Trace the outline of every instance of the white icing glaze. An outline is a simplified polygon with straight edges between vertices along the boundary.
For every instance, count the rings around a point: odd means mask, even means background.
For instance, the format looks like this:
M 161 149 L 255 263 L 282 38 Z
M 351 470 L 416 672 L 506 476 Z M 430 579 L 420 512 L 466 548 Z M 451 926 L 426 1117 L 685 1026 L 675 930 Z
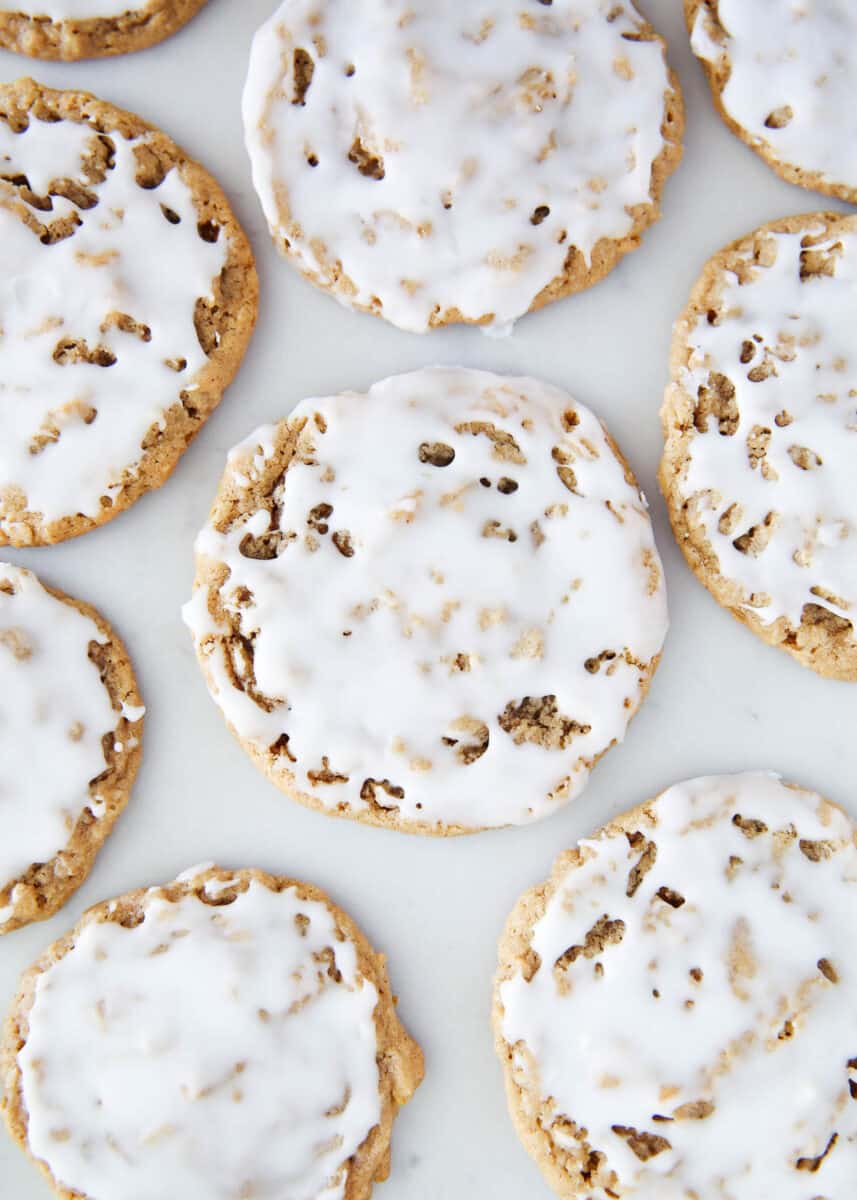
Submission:
M 848 1067 L 857 1049 L 857 976 L 852 949 L 857 928 L 857 849 L 854 828 L 842 812 L 811 793 L 787 788 L 772 774 L 702 778 L 674 786 L 646 807 L 655 823 L 641 818 L 637 828 L 658 847 L 654 863 L 629 898 L 629 872 L 641 855 L 622 833 L 581 842 L 582 865 L 563 874 L 532 934 L 531 946 L 542 962 L 529 984 L 519 972 L 499 986 L 503 1037 L 515 1049 L 516 1079 L 548 1101 L 542 1128 L 563 1115 L 586 1130 L 586 1140 L 619 1176 L 612 1184 L 600 1173 L 586 1191 L 591 1200 L 627 1197 L 807 1200 L 808 1196 L 843 1200 L 852 1194 L 857 1173 L 857 1101 L 848 1092 L 857 1071 Z M 587 933 L 602 915 L 625 924 L 622 940 L 590 956 L 580 953 L 564 969 L 553 966 L 571 947 L 584 947 Z M 665 1138 L 669 1143 L 643 1162 L 616 1127 Z M 768 827 L 754 836 L 735 825 L 734 814 Z M 683 1106 L 701 1101 L 714 1109 L 694 1120 Z M 554 1127 L 557 1146 L 575 1148 L 567 1127 Z M 823 1154 L 833 1133 L 838 1136 L 816 1170 L 809 1161 Z M 656 895 L 664 887 L 679 895 L 669 903 Z M 825 843 L 817 862 L 807 856 L 818 852 L 805 843 Z M 529 1069 L 518 1042 L 525 1044 L 533 1060 Z
M 153 0 L 14 0 L 14 6 L 4 10 L 13 14 L 36 18 L 47 18 L 53 21 L 86 20 L 115 17 L 154 8 Z
M 197 539 L 198 556 L 229 567 L 219 600 L 253 644 L 256 688 L 272 702 L 268 712 L 233 683 L 228 664 L 227 624 L 210 614 L 207 588 L 200 587 L 185 611 L 213 696 L 237 734 L 264 754 L 287 733 L 289 750 L 273 760 L 271 773 L 290 772 L 300 790 L 331 810 L 346 802 L 354 813 L 372 811 L 365 781 L 385 781 L 404 795 L 376 786 L 376 802 L 405 821 L 478 828 L 523 823 L 543 817 L 583 789 L 594 759 L 622 737 L 639 701 L 650 660 L 660 652 L 667 626 L 665 589 L 649 516 L 593 413 L 543 382 L 457 369 L 433 369 L 387 379 L 367 392 L 302 402 L 292 416 L 306 422 L 301 462 L 292 463 L 278 497 L 281 556 L 267 561 L 244 557 L 240 548 L 249 535 L 262 536 L 271 528 L 268 512 L 250 509 L 227 534 L 208 525 Z M 555 698 L 557 721 L 567 722 L 560 746 L 545 748 L 503 726 L 502 715 L 528 698 Z M 261 428 L 231 453 L 226 478 L 237 490 L 250 486 L 274 451 L 275 427 Z M 454 450 L 454 461 L 443 467 L 420 461 L 420 446 L 436 443 Z M 488 422 L 500 441 L 471 432 L 470 422 Z M 354 555 L 345 558 L 334 539 L 347 530 Z M 346 782 L 318 780 L 327 762 Z M 574 472 L 574 493 L 559 478 L 559 470 Z M 322 503 L 333 507 L 325 518 L 311 512 Z M 612 658 L 584 665 L 607 651 Z M 504 438 L 512 458 L 501 459 Z
M 101 1200 L 162 1200 L 166 1180 L 171 1194 L 187 1200 L 337 1200 L 344 1196 L 348 1161 L 380 1118 L 374 984 L 361 975 L 353 942 L 339 939 L 332 913 L 322 902 L 301 900 L 293 887 L 276 894 L 255 880 L 233 903 L 214 907 L 190 895 L 171 904 L 154 889 L 143 900 L 144 922 L 130 930 L 114 922 L 87 923 L 64 958 L 39 976 L 26 1045 L 18 1056 L 31 1150 L 64 1186 Z
M 162 419 L 207 362 L 193 325 L 196 298 L 209 296 L 227 256 L 224 235 L 215 244 L 203 240 L 197 232 L 198 218 L 191 190 L 173 168 L 157 188 L 145 190 L 136 183 L 134 148 L 145 145 L 150 134 L 129 141 L 114 132 L 115 164 L 101 184 L 89 185 L 99 202 L 86 211 L 55 195 L 50 213 L 27 208 L 0 183 L 0 231 L 4 268 L 0 286 L 0 489 L 14 485 L 26 492 L 30 508 L 48 522 L 79 513 L 92 517 L 103 511 L 101 498 L 116 496 L 125 474 L 132 478 L 142 455 L 141 444 L 148 430 Z M 47 195 L 53 181 L 65 178 L 88 184 L 81 164 L 96 136 L 89 126 L 68 121 L 49 123 L 32 118 L 26 132 L 16 134 L 0 121 L 0 175 L 25 175 L 36 194 Z M 81 223 L 72 236 L 46 246 L 20 219 L 24 210 L 46 224 L 76 212 Z M 84 339 L 91 353 L 102 347 L 117 360 L 108 367 L 85 361 L 57 362 L 53 355 L 62 339 Z M 148 340 L 109 321 L 114 314 L 126 314 L 151 332 Z M 14 533 L 14 519 L 0 517 L 0 532 Z M 162 205 L 180 220 L 167 220 Z
M 183 883 L 188 882 L 194 879 L 198 876 L 214 868 L 216 864 L 212 861 L 205 861 L 188 868 L 177 876 L 177 882 Z
M 121 713 L 128 721 L 133 723 L 143 718 L 146 712 L 145 705 L 136 706 L 123 702 L 121 705 Z
M 8 900 L 7 886 L 33 864 L 50 861 L 67 843 L 80 814 L 87 807 L 98 817 L 97 805 L 89 795 L 89 782 L 106 769 L 101 737 L 116 728 L 121 715 L 113 710 L 109 695 L 87 653 L 91 643 L 105 644 L 106 639 L 92 619 L 49 594 L 31 572 L 0 562 L 0 584 L 7 580 L 15 589 L 13 596 L 0 587 L 0 844 L 0 898 Z M 0 930 L 13 913 L 6 907 Z
M 767 234 L 765 262 L 775 254 L 772 265 L 754 267 L 752 279 L 741 285 L 736 274 L 725 272 L 721 316 L 712 326 L 703 314 L 688 332 L 689 367 L 678 374 L 678 386 L 695 401 L 700 387 L 708 386 L 712 372 L 722 374 L 734 384 L 739 420 L 733 435 L 720 434 L 717 417 L 710 417 L 706 431 L 692 431 L 687 467 L 679 483 L 683 497 L 694 498 L 694 512 L 718 558 L 721 573 L 739 584 L 749 607 L 767 624 L 784 615 L 793 626 L 799 624 L 804 603 L 820 605 L 851 619 L 857 607 L 857 494 L 854 483 L 857 454 L 857 359 L 854 354 L 854 325 L 857 312 L 857 221 L 851 220 L 808 249 L 834 264 L 835 273 L 801 280 L 802 239 L 807 232 L 815 242 L 824 227 L 809 223 L 805 232 Z M 763 526 L 768 513 L 777 514 L 768 545 L 757 553 L 743 552 L 733 543 L 753 527 Z M 725 517 L 732 504 L 740 505 L 740 516 Z M 761 459 L 750 453 L 761 446 L 766 451 Z
M 849 0 L 717 0 L 719 22 L 726 34 L 725 42 L 704 7 L 698 11 L 692 32 L 692 48 L 698 57 L 716 66 L 726 57 L 731 71 L 720 100 L 729 116 L 781 162 L 821 175 L 826 181 L 857 187 L 857 6 Z M 773 113 L 773 126 L 765 125 Z
M 669 79 L 660 43 L 628 40 L 643 24 L 630 3 L 618 6 L 605 0 L 555 0 L 549 9 L 534 0 L 463 5 L 457 0 L 347 0 L 320 6 L 313 0 L 286 0 L 254 39 L 243 105 L 246 137 L 257 191 L 274 237 L 287 243 L 303 271 L 345 303 L 372 307 L 404 330 L 425 331 L 432 317 L 454 307 L 471 320 L 490 315 L 501 330 L 527 311 L 539 292 L 561 274 L 569 248 L 575 245 L 587 261 L 600 238 L 623 238 L 634 225 L 628 208 L 649 203 L 652 165 L 664 146 L 661 128 Z M 350 157 L 357 139 L 383 161 L 384 179 L 369 177 Z M 303 104 L 297 100 L 294 60 L 298 50 L 310 55 L 315 67 Z

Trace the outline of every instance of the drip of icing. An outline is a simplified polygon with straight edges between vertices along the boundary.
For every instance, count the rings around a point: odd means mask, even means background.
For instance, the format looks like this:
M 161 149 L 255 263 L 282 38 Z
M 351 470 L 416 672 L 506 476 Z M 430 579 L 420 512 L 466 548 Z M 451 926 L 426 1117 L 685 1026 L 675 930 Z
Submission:
M 699 8 L 692 31 L 692 47 L 698 57 L 718 67 L 726 57 L 730 74 L 720 99 L 728 115 L 758 142 L 767 146 L 779 161 L 822 176 L 827 181 L 857 187 L 857 129 L 855 79 L 857 75 L 857 10 L 852 0 L 752 0 L 717 0 L 718 19 L 727 36 L 711 36 L 715 27 L 704 5 Z
M 90 797 L 89 782 L 106 769 L 101 737 L 115 730 L 121 716 L 113 710 L 108 693 L 88 652 L 92 642 L 102 646 L 107 640 L 91 618 L 49 594 L 32 573 L 8 564 L 0 564 L 0 584 L 12 585 L 13 595 L 0 585 L 0 825 L 0 891 L 36 863 L 48 862 L 68 843 L 69 835 L 84 809 L 89 808 L 97 819 L 99 804 Z
M 238 1196 L 288 1196 L 290 1200 L 340 1200 L 344 1195 L 349 1160 L 380 1118 L 374 985 L 360 973 L 354 944 L 341 939 L 326 904 L 300 899 L 293 887 L 276 893 L 255 881 L 230 904 L 211 906 L 189 894 L 171 903 L 154 890 L 143 901 L 144 922 L 130 929 L 111 921 L 85 924 L 69 953 L 38 977 L 26 1046 L 18 1055 L 31 1151 L 65 1188 L 113 1200 L 158 1200 L 168 1179 L 171 1192 L 190 1200 L 233 1200 Z
M 110 135 L 116 160 L 103 182 L 89 184 L 82 164 L 99 137 L 90 126 L 66 120 L 54 124 L 31 117 L 27 130 L 17 134 L 0 121 L 0 170 L 10 176 L 25 175 L 33 192 L 45 196 L 55 180 L 71 179 L 95 194 L 98 204 L 84 210 L 61 196 L 52 196 L 50 212 L 27 207 L 8 185 L 0 184 L 0 230 L 4 267 L 0 288 L 0 396 L 3 435 L 0 441 L 0 487 L 24 491 L 30 512 L 39 512 L 46 523 L 74 514 L 97 516 L 139 464 L 144 436 L 179 399 L 208 361 L 193 325 L 197 298 L 212 298 L 212 286 L 226 260 L 225 236 L 214 243 L 201 239 L 193 194 L 175 167 L 155 189 L 142 189 L 135 181 L 135 149 L 144 148 L 151 134 L 128 140 L 118 133 Z M 22 213 L 48 225 L 76 213 L 80 224 L 71 236 L 48 246 L 22 221 Z M 64 341 L 85 342 L 89 353 L 101 350 L 104 365 L 63 356 L 59 348 Z M 0 518 L 0 530 L 11 533 L 14 517 Z M 115 319 L 120 313 L 138 324 L 124 329 Z
M 558 1146 L 585 1160 L 589 1149 L 605 1155 L 586 1191 L 593 1199 L 657 1195 L 660 1200 L 727 1195 L 733 1200 L 805 1200 L 809 1194 L 843 1198 L 851 1193 L 857 1168 L 857 1104 L 849 1094 L 857 1036 L 853 945 L 857 927 L 857 852 L 854 829 L 843 812 L 811 793 L 785 787 L 776 776 L 761 773 L 698 779 L 675 786 L 647 806 L 636 827 L 656 852 L 618 832 L 579 843 L 582 862 L 560 876 L 529 942 L 541 963 L 528 983 L 518 971 L 499 987 L 503 1038 L 514 1050 L 514 1078 L 532 1097 L 543 1128 Z M 587 935 L 602 916 L 623 925 L 598 952 Z M 631 896 L 635 865 L 651 860 Z M 572 1136 L 569 1122 L 585 1132 L 586 1149 Z
M 520 11 L 510 4 L 480 4 L 477 12 L 455 0 L 413 6 L 405 0 L 362 0 L 320 7 L 312 0 L 286 0 L 254 39 L 243 103 L 246 138 L 256 188 L 272 233 L 297 258 L 301 269 L 344 303 L 372 308 L 403 329 L 421 332 L 449 308 L 474 321 L 493 314 L 491 327 L 505 333 L 547 285 L 560 276 L 572 245 L 588 261 L 600 238 L 620 239 L 631 232 L 634 206 L 650 204 L 651 167 L 664 146 L 661 130 L 669 78 L 660 41 L 634 39 L 644 24 L 631 5 L 609 6 L 598 0 L 556 0 L 548 10 Z
M 853 486 L 857 447 L 857 361 L 854 356 L 854 316 L 857 305 L 857 222 L 841 223 L 826 237 L 822 224 L 791 233 L 765 231 L 761 262 L 747 248 L 743 284 L 735 272 L 724 271 L 717 323 L 699 317 L 687 336 L 691 359 L 678 378 L 680 389 L 694 400 L 715 374 L 731 382 L 738 419 L 733 432 L 721 434 L 717 418 L 710 417 L 707 429 L 692 432 L 681 494 L 694 500 L 694 512 L 716 554 L 722 574 L 742 586 L 748 608 L 768 624 L 783 616 L 797 627 L 805 604 L 819 605 L 852 620 L 857 602 L 857 492 Z M 756 553 L 740 549 L 742 534 L 763 528 L 770 513 L 775 514 L 767 545 Z M 806 252 L 827 264 L 834 272 L 805 278 Z M 802 242 L 808 235 L 814 244 L 807 251 Z
M 648 513 L 596 416 L 559 390 L 543 383 L 456 369 L 432 369 L 388 379 L 367 392 L 302 402 L 291 420 L 306 423 L 300 447 L 276 496 L 276 519 L 253 503 L 226 533 L 209 524 L 196 541 L 200 560 L 226 564 L 228 576 L 215 600 L 253 647 L 254 687 L 235 686 L 241 651 L 224 618 L 213 617 L 204 583 L 184 610 L 214 697 L 237 734 L 271 762 L 271 773 L 289 772 L 300 790 L 331 810 L 345 801 L 356 814 L 383 807 L 404 820 L 478 828 L 528 822 L 543 817 L 583 789 L 594 759 L 623 737 L 667 628 L 665 587 Z M 225 483 L 238 492 L 254 488 L 274 452 L 278 426 L 257 431 L 230 454 Z M 254 557 L 253 541 L 271 532 L 279 557 Z M 541 717 L 512 716 L 510 711 L 543 700 Z M 541 745 L 539 719 L 557 739 Z

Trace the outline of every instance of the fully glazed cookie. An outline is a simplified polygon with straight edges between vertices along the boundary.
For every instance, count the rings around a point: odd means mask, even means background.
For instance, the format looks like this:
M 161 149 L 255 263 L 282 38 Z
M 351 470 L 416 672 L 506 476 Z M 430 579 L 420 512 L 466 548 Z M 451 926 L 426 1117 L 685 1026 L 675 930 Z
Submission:
M 167 886 L 137 891 L 89 910 L 73 931 L 52 945 L 24 976 L 2 1044 L 3 1111 L 11 1132 L 65 1200 L 162 1200 L 167 1180 L 170 1194 L 188 1200 L 253 1200 L 264 1197 L 294 1200 L 364 1200 L 389 1173 L 392 1121 L 422 1080 L 423 1056 L 396 1016 L 383 956 L 375 953 L 355 924 L 315 887 L 251 870 L 232 872 L 200 866 Z
M 59 542 L 108 521 L 149 489 L 163 484 L 237 370 L 256 320 L 257 282 L 251 249 L 217 183 L 168 138 L 138 118 L 82 92 L 50 91 L 28 79 L 0 87 L 0 240 L 4 249 L 0 288 L 0 544 L 25 545 Z
M 502 936 L 493 1021 L 513 1119 L 521 1140 L 558 1196 L 594 1200 L 708 1199 L 846 1200 L 857 1184 L 857 982 L 853 950 L 857 927 L 857 834 L 846 813 L 815 794 L 785 785 L 774 775 L 761 773 L 696 779 L 671 788 L 656 799 L 624 815 L 559 858 L 549 880 L 522 896 Z
M 322 811 L 411 832 L 448 834 L 529 822 L 550 814 L 581 791 L 595 762 L 623 736 L 655 670 L 667 627 L 665 587 L 647 509 L 630 469 L 597 418 L 563 392 L 544 383 L 458 369 L 432 369 L 391 378 L 360 394 L 301 402 L 287 420 L 260 429 L 232 451 L 208 524 L 198 538 L 195 595 L 185 612 L 210 691 L 230 726 L 259 767 L 291 797 Z
M 0 935 L 56 912 L 85 880 L 101 847 L 125 805 L 139 765 L 144 712 L 127 652 L 113 630 L 93 608 L 42 584 L 31 572 L 0 562 Z
M 857 204 L 857 6 L 850 0 L 721 0 L 683 0 L 693 51 L 703 64 L 717 109 L 727 125 L 783 178 L 801 186 Z
M 454 322 L 476 323 L 503 332 L 524 313 L 595 283 L 639 243 L 642 232 L 658 217 L 661 189 L 680 158 L 683 111 L 678 82 L 665 62 L 665 45 L 629 0 L 529 0 L 462 5 L 459 0 L 286 0 L 255 37 L 244 96 L 245 133 L 255 184 L 274 240 L 306 277 L 348 306 L 376 313 L 401 328 L 417 332 Z
M 786 219 L 763 227 L 714 256 L 705 268 L 674 331 L 670 383 L 662 413 L 666 449 L 659 473 L 675 534 L 690 566 L 719 602 L 766 641 L 783 648 L 824 676 L 857 681 L 857 645 L 853 624 L 857 603 L 857 360 L 854 353 L 854 328 L 857 317 L 857 218 L 821 213 Z
M 205 0 L 67 0 L 14 0 L 14 6 L 0 8 L 0 47 L 41 59 L 75 60 L 110 56 L 143 49 L 162 41 L 178 30 L 203 7 Z

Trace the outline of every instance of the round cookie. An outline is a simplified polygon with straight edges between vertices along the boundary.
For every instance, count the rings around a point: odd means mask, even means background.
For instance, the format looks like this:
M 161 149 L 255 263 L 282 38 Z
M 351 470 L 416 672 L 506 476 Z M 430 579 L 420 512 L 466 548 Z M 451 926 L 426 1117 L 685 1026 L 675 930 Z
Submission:
M 14 7 L 0 9 L 0 47 L 39 59 L 67 61 L 110 56 L 144 49 L 158 43 L 176 32 L 202 8 L 207 0 L 14 0 Z
M 845 812 L 810 792 L 783 784 L 776 775 L 760 773 L 703 778 L 681 783 L 615 821 L 559 858 L 549 880 L 521 897 L 501 938 L 494 1010 L 496 1042 L 516 1131 L 558 1196 L 596 1200 L 713 1198 L 799 1200 L 852 1196 L 857 1176 L 857 973 L 852 952 L 857 929 L 857 833 Z
M 195 595 L 184 611 L 210 691 L 237 737 L 266 776 L 291 796 L 315 809 L 409 832 L 441 835 L 525 823 L 551 814 L 581 791 L 595 762 L 623 736 L 657 665 L 667 626 L 665 586 L 647 508 L 629 467 L 596 417 L 564 392 L 536 380 L 441 367 L 390 378 L 367 392 L 304 401 L 281 423 L 261 428 L 231 452 L 209 522 L 198 537 Z
M 72 932 L 52 945 L 26 974 L 7 1023 L 2 1047 L 3 1111 L 10 1130 L 64 1200 L 162 1200 L 166 1180 L 171 1194 L 191 1200 L 286 1196 L 299 1200 L 364 1200 L 389 1173 L 392 1121 L 422 1080 L 422 1053 L 397 1019 L 385 964 L 351 920 L 315 887 L 251 870 L 232 872 L 200 866 L 164 887 L 140 890 L 90 909 Z
M 676 536 L 690 566 L 716 599 L 763 639 L 786 650 L 822 675 L 857 681 L 857 645 L 853 624 L 857 601 L 857 492 L 854 483 L 857 460 L 857 371 L 853 333 L 857 299 L 857 218 L 822 213 L 784 219 L 763 227 L 715 255 L 706 266 L 673 333 L 670 382 L 662 412 L 665 443 L 660 479 Z
M 718 111 L 726 124 L 785 180 L 857 204 L 857 10 L 851 0 L 766 0 L 765 4 L 743 0 L 683 0 L 693 51 L 703 64 Z
M 663 183 L 679 162 L 684 118 L 678 81 L 665 62 L 665 45 L 631 1 L 569 0 L 480 3 L 477 12 L 455 0 L 333 0 L 321 7 L 313 0 L 285 0 L 254 39 L 243 103 L 245 134 L 257 191 L 274 240 L 307 278 L 348 306 L 380 315 L 401 328 L 417 332 L 459 321 L 505 332 L 523 314 L 599 281 L 658 218 Z
M 0 228 L 4 270 L 0 291 L 0 546 L 56 543 L 104 523 L 168 477 L 237 370 L 254 326 L 257 304 L 257 281 L 251 249 L 217 183 L 163 134 L 141 120 L 83 92 L 48 90 L 28 79 L 0 87 Z
M 87 878 L 98 852 L 127 801 L 139 765 L 144 712 L 127 652 L 114 631 L 93 608 L 42 584 L 31 572 L 0 562 L 0 934 L 54 914 Z

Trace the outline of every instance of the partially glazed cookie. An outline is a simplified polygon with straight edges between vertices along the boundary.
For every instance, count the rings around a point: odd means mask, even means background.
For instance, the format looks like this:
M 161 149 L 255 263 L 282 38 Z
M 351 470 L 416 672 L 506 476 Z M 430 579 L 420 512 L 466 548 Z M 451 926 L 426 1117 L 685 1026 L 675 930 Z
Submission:
M 727 125 L 787 181 L 857 204 L 857 6 L 850 0 L 764 0 L 683 0 L 692 47 L 705 69 L 717 108 Z
M 686 1197 L 760 1200 L 844 1199 L 853 1194 L 857 1173 L 857 983 L 853 949 L 857 928 L 857 831 L 843 810 L 817 796 L 760 773 L 696 779 L 671 788 L 654 800 L 624 815 L 559 858 L 549 880 L 522 896 L 501 939 L 494 1011 L 496 1041 L 516 1130 L 555 1193 L 570 1200 L 682 1200 Z
M 416 333 L 453 322 L 476 323 L 502 332 L 524 313 L 598 282 L 658 218 L 661 187 L 680 159 L 683 111 L 678 82 L 665 63 L 665 46 L 631 1 L 567 0 L 480 3 L 475 9 L 456 0 L 286 0 L 255 36 L 244 98 L 245 133 L 256 186 L 273 238 L 304 275 L 346 305 L 373 313 Z
M 200 866 L 166 886 L 137 891 L 89 910 L 73 931 L 53 944 L 24 976 L 2 1040 L 3 1106 L 9 1130 L 65 1200 L 163 1200 L 164 1187 L 184 1200 L 228 1200 L 287 1197 L 297 1200 L 367 1200 L 373 1184 L 389 1175 L 392 1121 L 422 1080 L 422 1053 L 397 1019 L 385 964 L 351 920 L 315 887 L 251 870 L 232 872 Z
M 0 47 L 41 59 L 75 60 L 111 56 L 144 49 L 161 41 L 177 31 L 201 9 L 207 0 L 14 0 L 14 5 L 0 8 Z
M 25 545 L 58 542 L 102 524 L 166 480 L 237 370 L 256 320 L 257 282 L 251 249 L 217 183 L 168 138 L 138 118 L 82 92 L 50 91 L 28 79 L 0 87 L 0 240 L 4 249 L 0 292 L 0 544 Z
M 127 801 L 139 765 L 144 711 L 128 655 L 117 635 L 93 608 L 44 585 L 29 571 L 0 562 L 0 935 L 56 912 L 86 879 L 98 852 Z
M 432 369 L 387 379 L 367 392 L 304 401 L 287 420 L 260 429 L 232 451 L 208 524 L 198 538 L 195 596 L 184 611 L 210 691 L 230 726 L 260 768 L 291 797 L 322 811 L 412 832 L 442 835 L 529 822 L 551 814 L 581 791 L 595 762 L 623 736 L 650 683 L 667 629 L 665 588 L 648 512 L 629 467 L 596 417 L 562 391 L 543 383 L 459 369 Z
M 857 359 L 854 352 L 854 327 L 857 316 L 857 218 L 821 213 L 790 218 L 765 226 L 719 253 L 707 264 L 674 331 L 670 383 L 662 413 L 666 449 L 659 474 L 676 537 L 692 569 L 720 603 L 765 640 L 784 649 L 824 676 L 857 681 L 857 643 L 853 629 L 857 606 Z

